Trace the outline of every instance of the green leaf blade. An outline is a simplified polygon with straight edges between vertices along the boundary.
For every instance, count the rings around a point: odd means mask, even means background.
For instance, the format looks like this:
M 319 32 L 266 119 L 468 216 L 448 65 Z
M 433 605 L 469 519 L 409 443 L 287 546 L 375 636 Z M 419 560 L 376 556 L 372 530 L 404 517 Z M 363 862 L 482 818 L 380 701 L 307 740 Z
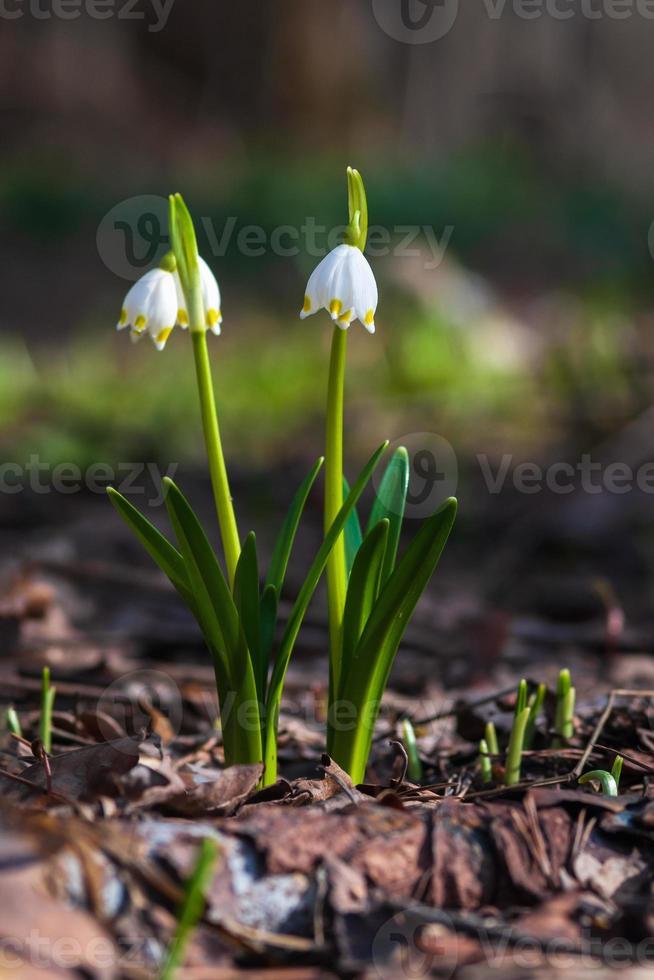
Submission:
M 351 573 L 355 558 L 363 540 L 363 536 L 360 522 L 355 506 L 350 513 L 346 522 L 344 530 L 344 538 L 346 567 L 346 571 L 348 578 Z M 343 477 L 343 499 L 346 499 L 350 492 L 350 487 L 345 477 Z
M 172 480 L 164 477 L 165 501 L 188 571 L 191 587 L 197 604 L 199 621 L 214 659 L 221 709 L 221 715 L 228 764 L 239 762 L 256 764 L 262 757 L 261 724 L 253 724 L 249 718 L 239 717 L 242 710 L 247 711 L 259 704 L 253 666 L 238 612 L 218 560 L 199 521 L 185 497 Z M 227 717 L 222 717 L 228 705 Z
M 266 675 L 266 664 L 262 662 L 260 612 L 259 575 L 255 533 L 250 532 L 245 539 L 236 567 L 233 590 L 233 596 L 252 660 L 259 701 L 263 703 Z
M 333 757 L 357 782 L 363 779 L 379 706 L 398 647 L 416 605 L 439 561 L 455 519 L 457 506 L 455 498 L 449 498 L 434 515 L 425 521 L 380 593 L 346 672 L 342 670 L 338 698 L 353 703 L 357 712 L 357 726 L 354 732 L 336 732 L 333 741 Z
M 354 560 L 348 584 L 342 630 L 342 669 L 347 670 L 346 666 L 353 655 L 362 632 L 368 620 L 378 593 L 389 533 L 389 520 L 383 519 L 368 532 Z
M 150 521 L 119 492 L 112 487 L 107 487 L 107 493 L 112 504 L 116 510 L 132 530 L 150 556 L 169 579 L 178 589 L 188 591 L 188 576 L 182 555 Z
M 327 533 L 311 566 L 289 616 L 281 642 L 278 656 L 273 669 L 266 706 L 266 729 L 264 786 L 275 781 L 277 770 L 277 754 L 276 735 L 283 684 L 295 641 L 305 614 L 334 544 L 342 532 L 348 517 L 364 490 L 380 458 L 387 446 L 386 441 L 374 453 L 362 471 Z
M 316 462 L 310 472 L 301 484 L 292 501 L 280 531 L 275 545 L 266 580 L 266 586 L 272 586 L 276 589 L 277 595 L 281 595 L 289 560 L 298 526 L 310 492 L 324 461 L 324 457 L 320 457 Z
M 409 483 L 409 457 L 406 448 L 401 446 L 392 454 L 379 486 L 366 531 L 367 534 L 381 519 L 389 519 L 389 532 L 385 558 L 380 581 L 381 586 L 385 583 L 395 567 L 405 509 Z

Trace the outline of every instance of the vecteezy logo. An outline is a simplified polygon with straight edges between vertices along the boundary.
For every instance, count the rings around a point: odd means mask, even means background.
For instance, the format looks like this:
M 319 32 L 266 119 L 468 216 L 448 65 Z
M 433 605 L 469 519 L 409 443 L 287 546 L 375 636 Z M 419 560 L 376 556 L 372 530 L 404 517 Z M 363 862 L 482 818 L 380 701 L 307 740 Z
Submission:
M 168 212 L 168 201 L 163 197 L 152 195 L 141 195 L 124 200 L 113 207 L 103 218 L 99 225 L 96 237 L 96 244 L 99 256 L 109 270 L 120 277 L 134 282 L 159 260 L 169 247 L 167 234 Z
M 100 729 L 107 740 L 117 737 L 111 719 L 115 720 L 120 728 L 129 733 L 137 733 L 141 730 L 147 729 L 152 719 L 152 713 L 147 707 L 164 714 L 173 732 L 177 734 L 181 729 L 183 717 L 183 706 L 181 693 L 172 677 L 163 671 L 146 669 L 138 669 L 130 672 L 115 679 L 104 691 L 97 704 Z
M 445 980 L 453 974 L 457 966 L 458 948 L 454 931 L 451 922 L 445 913 L 440 912 L 438 924 L 432 930 L 450 938 L 441 950 L 439 941 L 434 941 L 435 937 L 426 945 L 422 939 L 423 930 L 431 920 L 430 910 L 416 906 L 397 913 L 385 922 L 374 937 L 372 945 L 372 958 L 375 970 L 379 977 L 397 980 L 420 980 L 435 975 Z
M 378 24 L 386 34 L 398 41 L 409 44 L 422 44 L 431 43 L 445 36 L 453 27 L 457 17 L 459 0 L 372 0 L 373 13 Z
M 405 447 L 409 461 L 409 483 L 404 514 L 407 519 L 422 519 L 432 515 L 448 497 L 455 495 L 458 481 L 458 467 L 457 458 L 453 448 L 447 440 L 435 433 L 424 432 L 420 433 L 410 433 L 394 441 L 388 448 L 386 458 L 390 459 L 393 452 L 400 447 Z M 393 511 L 395 497 L 392 484 L 383 484 L 384 468 L 383 464 L 375 472 L 372 483 L 376 494 L 387 509 Z

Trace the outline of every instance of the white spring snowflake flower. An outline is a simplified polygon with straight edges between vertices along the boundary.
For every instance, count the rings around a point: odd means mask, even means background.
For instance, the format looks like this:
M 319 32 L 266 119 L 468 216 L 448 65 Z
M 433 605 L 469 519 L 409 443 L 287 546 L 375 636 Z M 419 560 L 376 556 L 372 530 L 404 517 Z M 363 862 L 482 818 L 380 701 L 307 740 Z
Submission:
M 157 350 L 162 350 L 175 324 L 178 308 L 177 293 L 173 274 L 157 267 L 149 271 L 138 280 L 127 293 L 117 325 L 117 329 L 130 328 L 132 340 L 139 340 L 147 330 Z
M 300 316 L 304 318 L 324 308 L 341 329 L 347 329 L 354 319 L 358 319 L 371 334 L 375 332 L 374 319 L 378 301 L 378 291 L 373 272 L 367 260 L 359 248 L 348 244 L 341 244 L 330 252 L 319 264 L 310 276 L 306 289 L 303 307 Z

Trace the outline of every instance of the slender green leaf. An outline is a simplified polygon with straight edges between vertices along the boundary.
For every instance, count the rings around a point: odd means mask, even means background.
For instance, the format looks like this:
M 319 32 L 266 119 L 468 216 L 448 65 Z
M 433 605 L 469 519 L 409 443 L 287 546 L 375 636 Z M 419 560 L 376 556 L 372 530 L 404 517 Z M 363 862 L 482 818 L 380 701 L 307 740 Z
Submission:
M 342 664 L 348 663 L 354 652 L 362 632 L 367 622 L 379 590 L 379 585 L 389 533 L 389 520 L 383 519 L 368 532 L 354 560 L 348 584 L 342 629 Z
M 251 659 L 237 609 L 219 563 L 200 523 L 185 497 L 173 482 L 167 476 L 164 480 L 166 492 L 165 501 L 184 559 L 198 611 L 198 618 L 214 658 L 221 708 L 221 720 L 228 764 L 259 762 L 262 756 L 261 727 L 252 721 L 251 715 L 258 703 L 256 683 Z
M 188 577 L 182 556 L 179 552 L 151 522 L 146 518 L 120 493 L 112 487 L 107 487 L 108 496 L 116 510 L 131 528 L 150 556 L 180 592 L 185 593 L 189 591 Z
M 264 785 L 268 785 L 276 780 L 277 770 L 277 751 L 276 736 L 282 690 L 288 665 L 300 627 L 309 604 L 326 564 L 333 545 L 342 532 L 347 519 L 369 480 L 380 458 L 387 446 L 386 441 L 374 453 L 362 471 L 355 484 L 344 502 L 326 536 L 311 566 L 289 616 L 280 645 L 280 649 L 272 673 L 266 708 L 265 770 L 264 777 Z
M 356 710 L 357 724 L 355 731 L 337 731 L 331 743 L 335 760 L 358 782 L 363 779 L 375 722 L 381 700 L 398 647 L 414 609 L 438 562 L 446 543 L 456 515 L 456 500 L 450 497 L 436 513 L 425 521 L 380 593 L 354 654 L 347 663 L 342 665 L 338 699 L 353 704 Z
M 260 608 L 260 629 L 261 633 L 260 644 L 262 655 L 268 664 L 271 651 L 273 645 L 277 620 L 278 596 L 276 588 L 271 585 L 266 585 L 261 597 Z
M 255 533 L 250 531 L 245 540 L 236 566 L 233 590 L 234 600 L 251 657 L 257 685 L 258 698 L 261 704 L 265 696 L 265 686 L 267 671 L 267 663 L 263 660 L 261 646 L 259 575 Z
M 380 585 L 384 584 L 395 567 L 409 483 L 409 457 L 405 447 L 398 447 L 392 455 L 379 486 L 368 524 L 366 534 L 383 519 L 387 517 L 390 525 L 385 557 L 381 576 Z
M 288 563 L 297 529 L 309 494 L 324 461 L 324 457 L 320 457 L 297 491 L 291 503 L 276 542 L 266 579 L 266 586 L 274 586 L 278 596 L 281 595 Z
M 205 902 L 205 894 L 210 883 L 218 854 L 218 846 L 212 838 L 203 838 L 193 870 L 184 887 L 183 897 L 177 910 L 177 927 L 158 980 L 173 980 L 182 964 L 188 942 L 203 913 Z
M 346 571 L 348 576 L 350 575 L 356 555 L 363 539 L 361 527 L 356 507 L 351 512 L 345 524 L 344 535 L 346 567 Z M 350 492 L 350 488 L 347 480 L 343 476 L 343 499 L 346 499 Z

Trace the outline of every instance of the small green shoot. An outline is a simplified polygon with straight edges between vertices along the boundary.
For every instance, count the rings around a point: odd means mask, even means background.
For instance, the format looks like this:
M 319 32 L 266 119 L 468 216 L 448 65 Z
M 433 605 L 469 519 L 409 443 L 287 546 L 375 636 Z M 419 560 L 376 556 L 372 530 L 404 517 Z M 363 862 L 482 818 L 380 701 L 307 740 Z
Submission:
M 615 782 L 617 788 L 619 791 L 620 782 L 624 760 L 622 756 L 616 754 L 612 767 L 611 774 Z
M 497 756 L 500 752 L 496 729 L 494 722 L 488 721 L 485 727 L 485 740 L 487 747 L 487 749 L 491 756 Z
M 409 719 L 404 719 L 402 726 L 402 733 L 403 741 L 407 754 L 408 763 L 407 768 L 407 773 L 410 780 L 415 783 L 421 782 L 423 775 L 423 768 L 419 756 L 414 727 Z
M 172 980 L 182 963 L 188 942 L 203 913 L 206 889 L 211 879 L 218 851 L 216 842 L 209 838 L 203 838 L 198 856 L 192 872 L 185 885 L 183 897 L 177 910 L 177 927 L 163 967 L 159 976 L 161 980 Z
M 507 753 L 504 782 L 507 787 L 517 784 L 520 780 L 522 755 L 524 744 L 524 736 L 530 713 L 530 708 L 525 706 L 514 718 Z
M 556 747 L 563 747 L 574 735 L 574 715 L 576 694 L 575 689 L 572 685 L 570 672 L 567 668 L 560 671 L 557 685 L 554 727 L 556 738 L 554 743 Z
M 514 717 L 517 718 L 527 706 L 528 692 L 527 683 L 525 679 L 521 679 L 519 683 L 518 688 L 515 708 L 514 711 Z
M 15 736 L 19 738 L 23 738 L 21 725 L 16 711 L 14 707 L 10 706 L 7 710 L 6 715 L 7 729 Z
M 545 684 L 541 683 L 529 698 L 528 705 L 530 712 L 525 732 L 524 745 L 524 750 L 529 750 L 532 746 L 537 722 L 543 706 L 547 689 Z
M 600 784 L 604 795 L 610 797 L 618 797 L 618 788 L 614 776 L 610 773 L 604 770 L 593 770 L 580 777 L 578 781 L 580 785 L 582 785 L 596 781 Z
M 489 748 L 486 740 L 482 739 L 479 744 L 479 761 L 482 783 L 487 784 L 492 783 L 493 780 L 491 760 L 489 756 Z
M 42 671 L 41 694 L 41 705 L 39 725 L 39 737 L 46 753 L 50 754 L 52 745 L 52 716 L 56 690 L 50 683 L 50 671 L 49 667 L 45 666 Z

